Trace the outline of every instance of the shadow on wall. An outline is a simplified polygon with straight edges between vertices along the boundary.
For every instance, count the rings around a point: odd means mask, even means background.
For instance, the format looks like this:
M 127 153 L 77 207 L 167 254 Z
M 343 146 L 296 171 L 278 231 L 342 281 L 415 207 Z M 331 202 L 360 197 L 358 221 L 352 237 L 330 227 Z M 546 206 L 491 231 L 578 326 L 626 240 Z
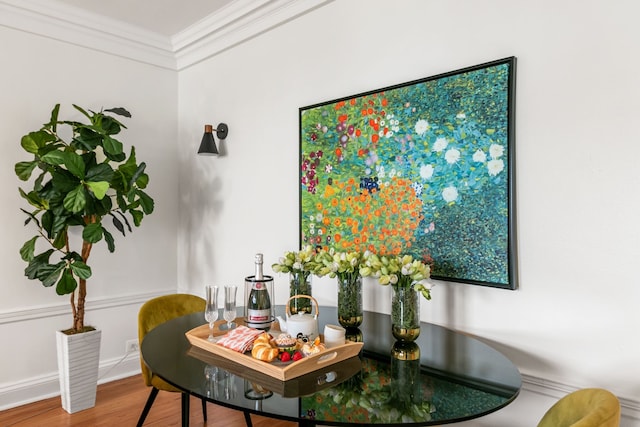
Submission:
M 215 240 L 215 228 L 225 204 L 221 197 L 222 180 L 215 168 L 216 157 L 205 157 L 199 156 L 194 152 L 191 158 L 185 159 L 183 163 L 188 172 L 184 173 L 188 180 L 184 183 L 179 196 L 182 208 L 179 229 L 179 234 L 184 250 L 184 259 L 186 263 L 183 280 L 186 280 L 186 284 L 197 283 L 204 285 L 207 280 L 211 279 L 210 271 L 215 268 L 214 261 L 216 259 L 213 244 Z

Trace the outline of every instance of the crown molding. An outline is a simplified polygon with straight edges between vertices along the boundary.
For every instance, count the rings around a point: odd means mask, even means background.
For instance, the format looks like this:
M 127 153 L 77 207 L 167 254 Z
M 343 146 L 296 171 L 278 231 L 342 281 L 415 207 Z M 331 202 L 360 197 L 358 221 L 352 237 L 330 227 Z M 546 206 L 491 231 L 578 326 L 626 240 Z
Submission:
M 134 26 L 61 3 L 49 0 L 0 0 L 0 25 L 71 44 L 161 67 L 176 70 L 176 62 L 169 38 L 147 31 L 142 30 Z
M 334 0 L 237 0 L 215 14 L 211 15 L 172 37 L 172 42 L 176 56 L 178 70 L 186 68 L 285 23 L 333 1 Z
M 181 70 L 306 13 L 334 0 L 236 0 L 220 10 L 170 38 L 138 27 L 53 0 L 0 0 L 0 25 L 60 41 L 171 70 Z

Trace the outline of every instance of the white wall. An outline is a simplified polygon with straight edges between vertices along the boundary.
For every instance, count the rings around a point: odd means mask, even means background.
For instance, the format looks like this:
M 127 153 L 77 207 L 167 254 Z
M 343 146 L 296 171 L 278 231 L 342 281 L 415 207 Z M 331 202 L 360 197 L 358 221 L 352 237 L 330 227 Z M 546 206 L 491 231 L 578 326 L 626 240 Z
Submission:
M 103 243 L 94 246 L 90 260 L 94 276 L 88 281 L 88 301 L 86 322 L 102 329 L 101 375 L 113 376 L 117 370 L 107 373 L 125 354 L 125 340 L 137 339 L 137 313 L 140 303 L 153 294 L 175 292 L 177 268 L 177 166 L 174 161 L 177 150 L 177 80 L 175 72 L 147 65 L 0 26 L 0 43 L 2 47 L 2 66 L 0 70 L 0 124 L 3 152 L 0 161 L 0 214 L 3 243 L 0 247 L 0 269 L 2 273 L 0 308 L 0 336 L 3 342 L 0 354 L 0 408 L 40 397 L 33 391 L 58 394 L 54 330 L 70 328 L 72 320 L 67 296 L 57 297 L 54 288 L 44 288 L 39 282 L 26 280 L 24 266 L 18 252 L 23 243 L 35 233 L 33 228 L 22 226 L 25 218 L 19 208 L 29 208 L 18 193 L 18 186 L 26 187 L 14 174 L 14 163 L 30 159 L 20 146 L 21 136 L 49 121 L 51 110 L 56 103 L 62 103 L 61 118 L 82 119 L 70 105 L 74 103 L 93 110 L 121 106 L 130 110 L 133 119 L 123 119 L 128 128 L 119 135 L 125 146 L 136 145 L 138 160 L 147 161 L 150 178 L 149 193 L 155 200 L 157 210 L 126 238 L 113 231 L 117 252 L 110 254 Z M 137 354 L 129 359 L 129 369 L 140 369 Z
M 252 273 L 253 253 L 263 251 L 268 264 L 298 245 L 298 108 L 308 105 L 510 56 L 517 56 L 517 190 L 520 286 L 517 292 L 442 282 L 433 292 L 433 301 L 423 304 L 422 319 L 474 334 L 504 352 L 515 362 L 527 380 L 525 391 L 513 406 L 473 425 L 533 426 L 553 400 L 573 388 L 595 386 L 609 388 L 623 400 L 626 426 L 637 425 L 640 394 L 640 358 L 637 260 L 640 254 L 640 197 L 636 164 L 640 151 L 634 124 L 640 111 L 640 85 L 638 79 L 640 29 L 635 23 L 640 7 L 634 0 L 543 0 L 538 2 L 503 0 L 404 0 L 400 2 L 337 0 L 306 15 L 179 73 L 180 206 L 178 264 L 179 290 L 200 293 L 205 282 L 242 284 L 243 277 Z M 218 158 L 194 157 L 204 123 L 228 122 L 230 134 L 223 146 L 227 154 Z M 366 288 L 365 307 L 388 312 L 388 290 L 372 284 Z M 335 285 L 329 280 L 315 280 L 314 293 L 321 303 L 335 303 Z M 278 298 L 282 303 L 287 291 L 286 277 L 277 276 Z
M 13 344 L 0 353 L 0 409 L 34 398 L 34 392 L 57 394 L 53 331 L 70 325 L 66 298 L 25 279 L 17 251 L 31 233 L 23 224 L 13 165 L 24 158 L 18 139 L 47 120 L 52 106 L 59 101 L 70 115 L 72 102 L 91 108 L 125 106 L 134 114 L 121 138 L 137 147 L 139 158 L 147 161 L 157 210 L 130 237 L 117 239 L 115 255 L 97 247 L 92 257 L 95 278 L 90 281 L 88 321 L 103 328 L 101 363 L 103 381 L 116 376 L 126 340 L 136 337 L 135 317 L 140 303 L 150 296 L 175 290 L 201 294 L 204 282 L 242 284 L 243 277 L 251 273 L 254 252 L 263 251 L 268 264 L 298 244 L 298 108 L 320 102 L 513 55 L 517 56 L 517 174 L 520 289 L 511 291 L 440 282 L 430 303 L 424 303 L 421 318 L 473 334 L 502 351 L 518 365 L 526 382 L 521 396 L 505 410 L 467 425 L 508 426 L 532 425 L 559 396 L 576 387 L 599 386 L 611 389 L 623 400 L 623 426 L 640 426 L 640 349 L 636 330 L 640 323 L 636 302 L 640 296 L 634 266 L 640 252 L 638 174 L 633 170 L 640 151 L 633 124 L 640 111 L 637 44 L 640 32 L 634 20 L 640 9 L 634 0 L 546 1 L 470 0 L 337 0 L 178 73 L 163 69 L 0 26 L 3 56 L 0 72 L 0 122 L 6 154 L 0 160 L 0 194 L 6 200 L 0 207 L 4 244 L 0 248 L 4 292 L 0 304 L 0 337 Z M 205 123 L 228 122 L 231 134 L 221 147 L 227 154 L 215 159 L 194 156 Z M 388 290 L 368 282 L 365 308 L 388 312 Z M 335 284 L 330 280 L 315 280 L 314 294 L 322 304 L 335 303 Z M 287 293 L 286 277 L 276 276 L 280 303 Z M 134 370 L 136 357 L 127 359 Z

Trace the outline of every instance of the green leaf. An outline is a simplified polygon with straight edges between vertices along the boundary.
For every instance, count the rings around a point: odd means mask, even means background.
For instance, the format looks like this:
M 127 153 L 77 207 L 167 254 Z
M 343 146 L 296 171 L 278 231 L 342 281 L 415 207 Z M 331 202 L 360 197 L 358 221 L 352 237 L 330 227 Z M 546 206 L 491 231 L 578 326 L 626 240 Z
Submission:
M 52 237 L 54 233 L 53 229 L 53 225 L 55 217 L 54 212 L 51 210 L 45 210 L 41 218 L 42 223 L 42 227 L 47 233 L 47 237 L 50 238 Z
M 112 235 L 109 231 L 104 228 L 103 229 L 104 236 L 108 247 L 109 252 L 113 253 L 115 250 L 115 246 L 114 239 Z
M 69 211 L 75 213 L 79 212 L 83 210 L 86 204 L 86 197 L 84 192 L 84 188 L 81 184 L 67 194 L 64 199 L 64 207 Z
M 129 187 L 133 187 L 134 184 L 143 173 L 146 167 L 146 165 L 143 161 L 136 169 L 136 170 L 130 180 Z
M 91 119 L 92 116 L 88 113 L 82 108 L 79 106 L 75 104 L 72 104 L 74 108 L 80 112 L 85 116 L 90 119 Z
M 74 274 L 80 278 L 85 280 L 91 277 L 92 272 L 90 267 L 88 265 L 81 261 L 76 261 L 72 263 L 71 263 L 70 267 Z
M 39 272 L 45 267 L 49 265 L 49 256 L 53 253 L 54 249 L 50 249 L 40 254 L 35 256 L 34 256 L 25 269 L 25 275 L 31 280 L 35 279 L 39 276 Z
M 131 210 L 129 211 L 133 218 L 134 222 L 135 227 L 139 226 L 144 216 L 144 213 L 140 211 L 135 210 Z
M 124 235 L 122 236 L 126 235 L 125 232 L 123 223 L 116 217 L 113 214 L 112 216 L 112 222 L 115 227 Z
M 113 135 L 118 134 L 121 130 L 122 125 L 114 118 L 110 116 L 103 116 L 100 126 L 103 130 L 105 135 Z
M 90 243 L 95 243 L 101 240 L 103 236 L 102 227 L 100 223 L 92 223 L 85 226 L 83 230 L 82 236 L 84 240 Z
M 52 173 L 52 184 L 55 190 L 59 192 L 64 194 L 69 192 L 81 184 L 79 179 L 66 170 L 60 169 Z
M 37 165 L 37 161 L 33 161 L 29 162 L 22 162 L 16 163 L 15 168 L 15 172 L 19 179 L 23 181 L 27 181 L 31 176 L 32 172 Z
M 109 188 L 109 183 L 107 182 L 101 181 L 103 182 L 86 182 L 86 184 L 93 193 L 97 199 L 101 200 L 102 199 L 103 199 L 106 193 Z
M 44 125 L 52 128 L 53 132 L 57 132 L 57 125 L 60 106 L 60 104 L 56 104 L 51 113 L 50 123 Z
M 20 250 L 20 254 L 22 259 L 27 262 L 30 262 L 34 257 L 35 246 L 36 240 L 40 237 L 38 236 L 34 236 L 33 238 L 24 243 Z
M 154 209 L 154 200 L 143 191 L 141 190 L 137 190 L 136 192 L 137 194 L 140 198 L 141 205 L 144 213 L 148 215 L 152 213 Z
M 66 156 L 66 152 L 58 150 L 54 150 L 40 156 L 41 160 L 48 164 L 55 165 L 59 165 L 64 164 Z
M 81 156 L 73 152 L 66 152 L 65 155 L 64 163 L 68 170 L 76 177 L 80 179 L 84 179 L 85 175 L 85 167 L 84 162 Z
M 75 279 L 69 269 L 67 269 L 63 272 L 59 281 L 56 286 L 56 293 L 59 295 L 64 295 L 72 293 L 77 287 L 77 283 Z
M 107 135 L 103 136 L 103 145 L 105 152 L 113 155 L 117 155 L 123 153 L 123 144 L 118 140 Z
M 129 111 L 128 112 L 125 108 L 119 107 L 114 107 L 116 108 L 112 108 L 104 110 L 104 111 L 111 112 L 125 117 L 130 118 L 132 117 Z
M 127 227 L 128 231 L 131 232 L 132 232 L 132 228 L 126 216 L 121 211 L 117 210 L 118 211 L 115 211 L 122 219 Z M 114 220 L 114 226 L 115 224 L 118 229 L 118 227 L 116 224 L 117 219 L 114 214 L 113 216 Z M 124 230 L 121 230 L 121 231 L 123 235 L 125 234 Z
M 51 142 L 56 140 L 55 137 L 44 130 L 39 130 L 41 131 L 32 132 L 22 137 L 21 142 L 21 146 L 28 152 L 34 154 L 38 154 L 38 149 L 44 147 L 47 142 Z
M 40 279 L 42 282 L 43 286 L 47 287 L 51 286 L 57 282 L 61 272 L 65 268 L 66 262 L 62 261 L 56 264 L 51 264 L 43 268 L 40 273 L 41 274 Z
M 88 127 L 84 126 L 78 128 L 78 134 L 73 140 L 72 145 L 74 148 L 78 148 L 85 151 L 89 151 L 93 150 L 102 144 L 102 135 Z
M 135 147 L 131 147 L 130 155 L 126 162 L 120 165 L 117 170 L 121 175 L 121 179 L 123 180 L 124 188 L 123 192 L 127 192 L 134 181 L 133 177 L 139 167 L 136 163 Z M 140 172 L 141 174 L 144 170 L 144 166 Z
M 144 189 L 147 187 L 149 180 L 149 176 L 145 173 L 144 173 L 140 175 L 140 177 L 136 180 L 136 184 L 140 189 Z
M 30 204 L 35 207 L 41 210 L 45 210 L 49 209 L 49 205 L 47 201 L 40 198 L 37 192 L 33 191 L 29 193 L 25 193 L 20 187 L 19 192 L 22 197 Z
M 52 244 L 56 249 L 61 249 L 65 247 L 67 243 L 67 231 L 65 228 L 64 230 L 57 232 L 56 236 Z
M 110 165 L 105 163 L 101 163 L 94 166 L 87 170 L 85 178 L 86 181 L 91 181 L 95 182 L 104 181 L 110 182 L 113 178 L 114 172 Z

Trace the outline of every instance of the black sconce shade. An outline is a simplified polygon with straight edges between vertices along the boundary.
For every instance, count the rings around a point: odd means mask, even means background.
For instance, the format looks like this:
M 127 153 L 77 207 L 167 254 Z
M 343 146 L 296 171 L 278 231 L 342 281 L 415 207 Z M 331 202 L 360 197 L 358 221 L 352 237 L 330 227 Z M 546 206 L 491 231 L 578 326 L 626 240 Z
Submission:
M 219 154 L 213 134 L 214 129 L 217 135 L 220 140 L 226 139 L 228 132 L 228 127 L 225 123 L 220 123 L 215 130 L 211 125 L 205 125 L 205 129 L 200 146 L 198 150 L 198 155 L 212 156 L 216 156 Z

